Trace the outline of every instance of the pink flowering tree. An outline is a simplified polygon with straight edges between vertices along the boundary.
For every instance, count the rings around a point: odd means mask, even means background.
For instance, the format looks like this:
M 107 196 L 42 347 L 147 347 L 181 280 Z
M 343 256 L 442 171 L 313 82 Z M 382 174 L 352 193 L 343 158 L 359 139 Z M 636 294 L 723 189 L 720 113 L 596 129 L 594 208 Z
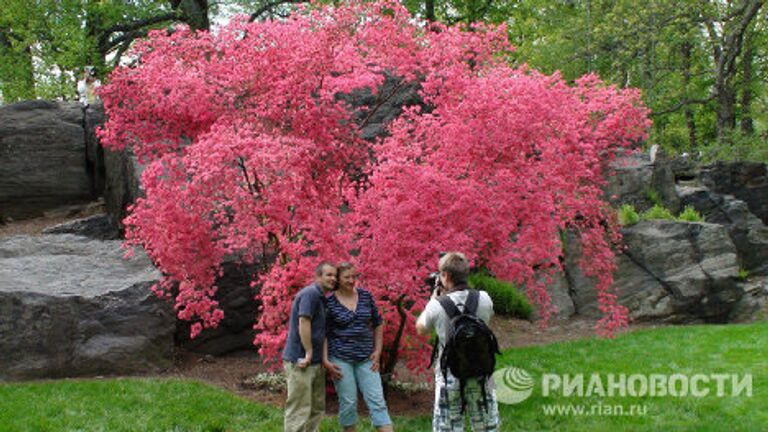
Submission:
M 282 21 L 255 23 L 237 19 L 217 35 L 180 28 L 172 33 L 156 32 L 134 48 L 135 65 L 116 69 L 101 94 L 109 117 L 100 137 L 111 150 L 130 146 L 146 167 L 141 180 L 147 196 L 136 201 L 125 221 L 127 244 L 142 246 L 165 275 L 154 291 L 173 298 L 179 318 L 192 321 L 192 336 L 219 323 L 224 315 L 213 299 L 224 259 L 263 266 L 253 283 L 260 306 L 255 342 L 266 359 L 277 359 L 286 337 L 286 324 L 293 295 L 312 278 L 312 269 L 321 260 L 351 260 L 359 267 L 363 284 L 375 294 L 386 320 L 387 370 L 402 358 L 413 368 L 426 366 L 428 349 L 412 328 L 429 295 L 422 279 L 435 269 L 438 251 L 461 250 L 474 262 L 524 287 L 546 321 L 553 310 L 545 285 L 561 267 L 561 233 L 567 229 L 579 234 L 584 253 L 581 268 L 594 279 L 603 315 L 597 330 L 610 334 L 627 323 L 627 310 L 617 303 L 612 285 L 613 247 L 619 239 L 613 218 L 602 197 L 605 168 L 617 152 L 632 147 L 645 138 L 649 123 L 637 91 L 615 89 L 588 75 L 569 87 L 558 75 L 546 76 L 528 68 L 510 66 L 504 27 L 475 26 L 470 29 L 419 24 L 397 3 L 354 3 L 336 8 L 313 5 Z M 376 143 L 363 140 L 360 132 L 370 116 L 360 116 L 338 96 L 366 88 L 381 100 L 389 96 L 377 93 L 386 75 L 420 84 L 421 105 L 407 107 Z

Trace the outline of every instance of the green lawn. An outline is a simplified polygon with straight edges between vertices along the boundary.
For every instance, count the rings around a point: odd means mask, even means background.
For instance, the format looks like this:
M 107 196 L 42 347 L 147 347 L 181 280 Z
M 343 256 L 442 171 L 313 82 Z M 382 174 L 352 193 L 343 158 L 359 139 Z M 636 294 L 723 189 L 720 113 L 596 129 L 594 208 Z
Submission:
M 515 366 L 526 370 L 535 379 L 532 397 L 516 405 L 500 405 L 504 431 L 556 430 L 561 431 L 687 431 L 768 431 L 768 323 L 747 325 L 672 327 L 634 332 L 612 340 L 592 339 L 505 351 L 499 367 Z M 72 380 L 0 385 L 0 431 L 282 431 L 282 411 L 253 403 L 206 384 L 188 381 L 148 379 L 113 379 L 109 380 Z M 710 395 L 703 397 L 598 397 L 566 397 L 559 393 L 544 398 L 541 389 L 541 374 L 584 374 L 587 378 L 597 372 L 605 381 L 607 374 L 718 374 L 752 374 L 752 396 L 716 397 L 714 383 Z M 632 405 L 645 406 L 645 415 L 545 414 L 544 409 L 553 405 L 583 407 L 588 412 L 596 405 L 602 413 L 618 405 L 628 411 Z M 394 419 L 398 431 L 427 431 L 432 429 L 429 416 Z M 323 424 L 323 431 L 339 430 L 330 417 Z M 373 430 L 366 426 L 361 431 Z

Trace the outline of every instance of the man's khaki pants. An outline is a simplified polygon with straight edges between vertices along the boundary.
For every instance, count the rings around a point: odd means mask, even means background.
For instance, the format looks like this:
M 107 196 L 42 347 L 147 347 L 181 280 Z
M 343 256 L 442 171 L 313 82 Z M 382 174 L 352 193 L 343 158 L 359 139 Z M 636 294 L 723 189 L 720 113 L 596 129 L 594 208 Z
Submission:
M 285 409 L 284 426 L 284 432 L 317 432 L 325 411 L 325 371 L 321 365 L 310 365 L 303 369 L 290 362 L 284 362 L 287 385 L 287 400 Z

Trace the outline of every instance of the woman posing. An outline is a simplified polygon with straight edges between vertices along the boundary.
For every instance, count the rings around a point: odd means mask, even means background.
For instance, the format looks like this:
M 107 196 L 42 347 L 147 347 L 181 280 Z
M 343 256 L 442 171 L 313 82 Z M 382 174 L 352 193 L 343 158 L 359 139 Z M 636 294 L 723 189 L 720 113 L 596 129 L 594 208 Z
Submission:
M 357 390 L 359 389 L 368 407 L 374 427 L 380 432 L 392 432 L 393 428 L 384 397 L 379 369 L 383 340 L 383 331 L 382 320 L 371 293 L 364 289 L 355 287 L 357 275 L 353 266 L 348 263 L 342 263 L 338 266 L 337 284 L 338 288 L 328 299 L 326 345 L 324 363 L 334 381 L 335 388 L 339 399 L 339 421 L 345 432 L 354 432 L 357 419 Z

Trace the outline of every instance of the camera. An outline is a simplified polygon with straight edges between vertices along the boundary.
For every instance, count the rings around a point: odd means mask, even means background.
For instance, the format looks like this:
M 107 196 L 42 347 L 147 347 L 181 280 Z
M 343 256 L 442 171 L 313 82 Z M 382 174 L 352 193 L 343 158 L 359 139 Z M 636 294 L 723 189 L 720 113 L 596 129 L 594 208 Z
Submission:
M 444 288 L 440 279 L 440 271 L 436 271 L 429 274 L 424 280 L 425 284 L 430 287 L 430 295 L 433 295 L 437 290 L 437 296 L 441 295 L 441 292 Z M 439 252 L 439 258 L 442 258 L 448 252 Z
M 431 296 L 437 289 L 437 295 L 439 295 L 443 287 L 442 283 L 439 276 L 441 274 L 438 272 L 432 272 L 426 277 L 424 281 L 426 285 L 430 287 L 430 292 Z

